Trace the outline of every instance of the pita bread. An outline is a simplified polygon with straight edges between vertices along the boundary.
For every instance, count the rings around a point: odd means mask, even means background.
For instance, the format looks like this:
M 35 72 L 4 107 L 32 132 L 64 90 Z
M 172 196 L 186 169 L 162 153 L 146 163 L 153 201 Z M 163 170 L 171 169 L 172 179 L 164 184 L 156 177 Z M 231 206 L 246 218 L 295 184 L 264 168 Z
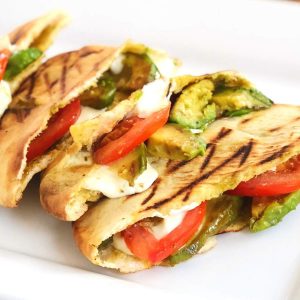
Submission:
M 154 165 L 159 171 L 160 176 L 150 188 L 142 193 L 126 197 L 114 199 L 106 199 L 91 207 L 73 226 L 75 240 L 83 254 L 93 263 L 100 266 L 117 269 L 122 272 L 132 272 L 151 267 L 149 263 L 132 256 L 123 253 L 110 246 L 104 250 L 97 251 L 102 242 L 131 225 L 145 218 L 169 216 L 171 210 L 181 209 L 182 207 L 218 197 L 224 192 L 234 188 L 242 181 L 246 181 L 275 167 L 281 163 L 300 153 L 300 106 L 274 105 L 271 108 L 251 113 L 242 117 L 224 118 L 214 122 L 203 132 L 203 137 L 208 143 L 208 148 L 204 157 L 197 157 L 189 161 L 178 161 L 158 160 Z
M 65 12 L 61 11 L 52 11 L 52 12 L 37 18 L 19 26 L 11 32 L 9 34 L 9 38 L 12 45 L 14 45 L 17 51 L 26 49 L 30 47 L 35 47 L 42 51 L 47 50 L 49 46 L 53 43 L 53 38 L 62 27 L 66 25 L 69 20 L 68 16 Z
M 18 27 L 14 30 L 8 35 L 11 45 L 10 49 L 17 51 L 27 49 L 31 47 L 37 48 L 43 52 L 53 43 L 53 39 L 62 28 L 69 22 L 69 18 L 64 12 L 60 11 L 54 11 L 33 20 Z M 42 62 L 43 56 L 41 57 L 31 64 L 9 82 L 12 93 L 14 93 L 20 85 L 22 81 L 26 78 L 31 74 L 36 71 L 39 66 Z
M 69 155 L 66 153 L 61 155 L 59 159 L 48 167 L 44 172 L 40 187 L 40 197 L 42 205 L 49 213 L 60 219 L 68 221 L 74 221 L 80 217 L 88 208 L 87 202 L 94 201 L 94 191 L 88 190 L 84 187 L 84 183 L 88 178 L 92 178 L 94 173 L 93 171 L 97 168 L 89 158 L 89 169 L 87 162 L 80 158 L 82 153 Z M 190 84 L 201 80 L 208 79 L 213 80 L 216 84 L 221 83 L 231 86 L 245 87 L 249 88 L 252 86 L 250 82 L 237 73 L 228 71 L 201 76 L 187 76 L 175 77 L 172 81 L 172 88 L 174 93 L 178 93 L 186 86 Z M 81 136 L 81 141 L 83 135 L 87 139 L 93 136 L 93 132 L 102 132 L 93 130 L 93 124 L 85 124 L 91 129 L 87 132 L 86 130 Z M 74 127 L 78 127 L 82 129 L 82 125 L 72 126 L 70 130 L 75 142 L 77 138 L 74 136 L 76 132 Z M 134 50 L 138 53 L 143 53 L 147 48 L 139 47 Z M 89 147 L 88 143 L 85 143 L 85 146 Z M 98 192 L 98 197 L 101 195 Z M 78 210 L 79 206 L 82 209 Z M 94 122 L 93 119 L 90 123 Z
M 28 166 L 26 162 L 26 153 L 30 142 L 46 128 L 47 122 L 53 114 L 76 98 L 80 93 L 96 83 L 98 79 L 104 71 L 108 69 L 118 52 L 116 48 L 101 46 L 88 46 L 75 51 L 61 54 L 50 59 L 40 66 L 37 71 L 26 79 L 21 85 L 15 93 L 12 101 L 10 110 L 6 112 L 1 121 L 0 130 L 0 156 L 5 158 L 0 173 L 1 180 L 0 185 L 2 192 L 0 199 L 0 205 L 8 207 L 16 207 L 28 182 L 33 175 L 44 168 L 55 155 L 57 151 L 56 149 L 33 161 Z

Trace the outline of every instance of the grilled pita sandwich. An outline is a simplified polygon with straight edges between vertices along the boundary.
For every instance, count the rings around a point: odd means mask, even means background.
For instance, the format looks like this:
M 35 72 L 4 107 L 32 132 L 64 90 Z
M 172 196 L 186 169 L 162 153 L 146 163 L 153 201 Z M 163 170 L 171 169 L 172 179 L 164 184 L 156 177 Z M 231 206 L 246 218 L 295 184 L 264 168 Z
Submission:
M 157 84 L 167 86 L 158 65 L 169 59 L 165 53 L 150 49 L 143 45 L 129 42 L 118 48 L 102 46 L 89 46 L 53 57 L 40 66 L 37 71 L 27 78 L 16 91 L 11 104 L 11 108 L 2 118 L 0 133 L 0 154 L 6 158 L 2 170 L 1 188 L 3 192 L 0 198 L 0 205 L 7 207 L 16 207 L 27 184 L 33 175 L 44 169 L 56 156 L 69 153 L 77 152 L 82 146 L 87 147 L 89 142 L 96 138 L 97 133 L 107 133 L 133 109 L 144 85 L 160 80 Z M 68 135 L 69 127 L 76 122 L 85 124 L 82 127 L 91 133 L 82 143 Z M 153 61 L 158 61 L 155 65 Z
M 73 140 L 81 151 L 69 153 L 64 152 L 44 171 L 40 187 L 40 196 L 42 205 L 48 212 L 62 220 L 75 221 L 88 209 L 88 205 L 102 197 L 116 198 L 141 192 L 150 187 L 158 176 L 158 172 L 151 164 L 151 159 L 156 157 L 169 158 L 173 160 L 186 160 L 205 153 L 205 143 L 199 134 L 192 133 L 183 120 L 193 121 L 191 115 L 196 114 L 198 119 L 205 120 L 197 124 L 191 123 L 191 130 L 198 132 L 202 130 L 216 118 L 221 116 L 221 110 L 227 113 L 239 112 L 243 109 L 253 109 L 264 108 L 271 105 L 271 101 L 257 91 L 255 92 L 259 97 L 251 95 L 255 88 L 245 78 L 234 72 L 220 72 L 197 77 L 187 76 L 179 77 L 174 79 L 172 85 L 173 92 L 166 95 L 167 89 L 157 81 L 150 83 L 154 89 L 152 93 L 148 86 L 143 96 L 137 104 L 138 109 L 142 107 L 142 114 L 145 114 L 145 110 L 152 112 L 166 106 L 170 97 L 173 103 L 176 95 L 180 94 L 170 113 L 170 122 L 175 121 L 179 124 L 169 123 L 155 133 L 157 124 L 162 127 L 168 119 L 168 110 L 165 111 L 164 122 L 160 124 L 156 122 L 157 116 L 148 115 L 151 132 L 146 127 L 141 130 L 130 129 L 125 135 L 123 127 L 128 127 L 124 122 L 117 125 L 109 134 L 99 131 L 95 131 L 92 124 L 97 119 L 73 126 L 70 129 Z M 216 102 L 224 90 L 226 99 L 226 93 L 237 94 L 235 104 L 219 105 L 217 110 Z M 106 145 L 102 147 L 96 147 L 100 157 L 95 157 L 95 142 Z M 215 86 L 214 101 L 208 99 Z M 142 142 L 147 140 L 147 150 Z M 125 148 L 133 151 L 124 153 Z M 181 103 L 188 99 L 189 103 Z M 194 100 L 189 96 L 194 94 Z M 185 116 L 181 115 L 185 110 Z M 202 117 L 200 111 L 204 112 Z M 138 143 L 134 143 L 137 139 Z
M 54 11 L 31 21 L 18 27 L 6 36 L 0 38 L 0 111 L 0 115 L 1 117 L 11 101 L 11 93 L 13 94 L 20 85 L 23 80 L 35 71 L 41 63 L 45 52 L 52 43 L 55 36 L 62 27 L 65 26 L 69 18 L 64 12 Z
M 121 77 L 127 76 L 126 64 L 133 64 L 133 58 L 138 54 L 144 62 L 139 63 L 140 67 L 136 70 L 136 74 L 126 83 L 122 83 L 123 79 L 117 79 L 118 83 L 126 86 L 125 90 L 129 88 L 134 93 L 129 97 L 130 104 L 126 104 L 127 110 L 123 113 L 119 112 L 119 105 L 125 105 L 124 100 L 116 106 L 112 102 L 113 111 L 107 110 L 93 119 L 73 125 L 70 129 L 73 144 L 68 151 L 62 151 L 43 173 L 40 188 L 41 203 L 45 210 L 61 220 L 74 221 L 86 212 L 90 203 L 97 201 L 104 195 L 112 197 L 143 191 L 149 187 L 157 177 L 157 173 L 151 166 L 146 157 L 144 145 L 139 140 L 135 151 L 128 151 L 121 141 L 116 147 L 112 146 L 113 150 L 107 149 L 105 158 L 101 150 L 100 160 L 108 160 L 114 155 L 121 155 L 126 157 L 108 166 L 107 161 L 103 164 L 95 161 L 100 158 L 95 158 L 96 149 L 105 144 L 109 144 L 111 139 L 113 139 L 128 127 L 133 127 L 134 122 L 135 132 L 140 131 L 143 139 L 155 129 L 151 127 L 155 119 L 154 126 L 161 126 L 167 121 L 170 101 L 167 96 L 170 84 L 168 78 L 175 72 L 177 61 L 169 58 L 163 53 L 141 47 L 131 47 L 131 54 L 124 60 L 125 64 L 121 73 Z M 129 140 L 135 144 L 140 135 L 132 132 Z M 113 64 L 113 68 L 118 68 L 118 57 Z M 110 121 L 112 117 L 117 118 L 115 122 Z M 100 180 L 102 182 L 101 187 L 96 183 Z M 124 93 L 124 89 L 119 88 L 120 92 Z M 81 99 L 85 100 L 86 94 Z M 146 125 L 151 121 L 151 126 Z
M 142 270 L 157 265 L 174 265 L 215 246 L 214 236 L 224 232 L 240 230 L 248 225 L 253 232 L 260 231 L 276 224 L 300 202 L 299 182 L 300 124 L 300 106 L 272 105 L 271 101 L 259 92 L 246 80 L 232 73 L 224 72 L 198 77 L 178 77 L 174 82 L 170 120 L 188 128 L 201 130 L 200 135 L 207 144 L 205 154 L 191 159 L 174 160 L 167 157 L 168 151 L 178 158 L 178 147 L 174 147 L 174 138 L 169 141 L 164 127 L 152 135 L 147 144 L 153 156 L 152 165 L 159 175 L 155 182 L 145 191 L 141 193 L 113 199 L 106 198 L 91 207 L 80 219 L 73 223 L 74 238 L 82 253 L 94 264 L 127 273 Z M 161 130 L 164 135 L 156 136 Z

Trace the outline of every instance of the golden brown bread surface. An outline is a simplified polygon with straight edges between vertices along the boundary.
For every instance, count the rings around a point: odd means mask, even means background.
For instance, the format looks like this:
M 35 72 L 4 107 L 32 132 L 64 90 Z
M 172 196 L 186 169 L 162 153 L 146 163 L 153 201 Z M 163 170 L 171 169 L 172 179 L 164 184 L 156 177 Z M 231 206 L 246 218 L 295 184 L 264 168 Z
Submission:
M 15 45 L 16 50 L 21 50 L 26 49 L 30 47 L 35 47 L 43 51 L 44 51 L 52 44 L 54 35 L 68 22 L 69 18 L 63 11 L 53 11 L 49 13 L 39 17 L 19 26 L 9 33 L 9 38 L 12 45 Z
M 152 165 L 158 168 L 160 176 L 152 186 L 143 193 L 126 197 L 114 199 L 106 199 L 91 207 L 73 226 L 75 240 L 83 254 L 93 263 L 105 267 L 118 269 L 122 272 L 132 272 L 150 267 L 149 263 L 145 262 L 116 250 L 111 246 L 99 253 L 98 246 L 112 235 L 145 218 L 157 216 L 167 216 L 172 209 L 179 209 L 192 203 L 197 203 L 217 197 L 225 191 L 235 188 L 242 181 L 246 181 L 264 172 L 273 168 L 292 157 L 300 153 L 300 106 L 274 105 L 268 109 L 251 113 L 242 117 L 220 119 L 209 126 L 203 135 L 208 144 L 208 148 L 205 155 L 189 161 L 180 162 L 163 160 L 159 160 Z
M 119 104 L 108 111 L 103 112 L 100 116 L 82 123 L 76 124 L 70 127 L 70 132 L 75 145 L 71 146 L 69 150 L 59 154 L 58 156 L 43 173 L 40 188 L 40 195 L 41 203 L 45 210 L 54 216 L 62 220 L 69 221 L 76 221 L 88 208 L 88 202 L 93 202 L 98 200 L 101 194 L 100 192 L 89 190 L 84 187 L 85 182 L 88 178 L 92 178 L 99 166 L 92 161 L 91 146 L 94 141 L 102 135 L 111 131 L 117 123 L 121 120 L 134 108 L 140 92 L 136 91 L 129 96 L 129 99 L 121 101 Z M 121 51 L 142 54 L 148 53 L 161 59 L 170 59 L 166 53 L 149 48 L 143 45 L 127 42 L 122 46 Z M 168 78 L 166 78 L 161 74 L 162 78 L 165 82 L 166 86 L 165 92 L 163 96 L 156 96 L 165 98 L 168 92 L 170 83 Z M 174 61 L 175 66 L 178 61 Z
M 72 221 L 78 219 L 88 208 L 87 200 L 90 202 L 98 200 L 100 193 L 82 188 L 83 182 L 93 171 L 96 166 L 93 162 L 89 151 L 80 151 L 82 146 L 78 143 L 74 143 L 64 151 L 61 151 L 54 161 L 48 167 L 43 174 L 40 186 L 40 198 L 43 208 L 48 212 L 60 219 L 67 221 Z M 89 125 L 94 129 L 98 137 L 111 131 L 116 125 L 120 121 L 133 109 L 135 102 L 128 100 L 123 100 L 110 111 L 106 111 L 96 118 L 88 121 Z
M 104 71 L 108 69 L 118 51 L 117 49 L 111 47 L 101 46 L 88 46 L 75 51 L 61 54 L 50 59 L 40 66 L 37 71 L 26 79 L 21 85 L 15 93 L 11 105 L 11 107 L 3 117 L 0 126 L 0 157 L 5 157 L 0 172 L 0 189 L 2 192 L 0 196 L 0 205 L 8 207 L 16 207 L 28 182 L 33 175 L 44 168 L 53 158 L 57 151 L 52 151 L 51 155 L 47 154 L 33 161 L 27 167 L 26 156 L 27 148 L 31 141 L 47 126 L 47 122 L 51 116 L 62 107 L 70 102 L 84 90 L 96 83 L 98 79 Z
M 64 12 L 60 11 L 54 11 L 47 14 L 37 18 L 19 26 L 8 34 L 9 38 L 11 44 L 14 51 L 24 50 L 30 47 L 34 47 L 44 52 L 53 43 L 53 39 L 62 28 L 69 22 L 69 18 Z M 31 64 L 9 82 L 12 93 L 14 93 L 20 85 L 22 81 L 26 78 L 31 74 L 36 71 L 39 66 L 42 62 L 43 56 Z

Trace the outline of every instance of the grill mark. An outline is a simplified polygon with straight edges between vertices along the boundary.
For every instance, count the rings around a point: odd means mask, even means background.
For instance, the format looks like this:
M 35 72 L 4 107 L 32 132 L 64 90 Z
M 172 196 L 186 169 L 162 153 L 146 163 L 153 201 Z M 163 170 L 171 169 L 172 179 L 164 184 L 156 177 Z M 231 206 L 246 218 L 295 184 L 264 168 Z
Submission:
M 287 122 L 287 123 L 277 127 L 270 129 L 269 132 L 274 132 L 278 130 L 283 129 L 287 126 L 285 125 L 289 126 L 293 123 L 300 121 L 300 116 L 299 116 L 295 118 L 289 122 Z
M 245 124 L 252 120 L 252 118 L 247 118 L 243 120 L 242 119 L 241 124 Z
M 96 51 L 92 50 L 84 51 L 86 52 L 81 53 L 79 57 L 82 58 L 89 56 L 93 54 L 95 54 L 100 53 L 104 51 L 103 47 L 102 49 Z
M 176 164 L 167 171 L 167 174 L 170 174 L 176 171 L 190 162 L 191 161 L 185 160 L 184 161 L 180 161 L 180 162 Z
M 200 168 L 201 173 L 205 168 L 206 168 L 214 154 L 216 150 L 216 145 L 212 145 L 212 146 L 208 154 L 202 164 Z
M 259 165 L 262 164 L 269 162 L 276 159 L 277 158 L 278 158 L 290 147 L 287 145 L 283 147 L 278 151 L 274 153 L 260 162 L 259 164 L 258 162 Z
M 49 87 L 50 87 L 51 90 L 54 86 L 55 85 L 58 83 L 59 79 L 54 80 L 53 82 L 51 82 Z
M 274 132 L 281 129 L 283 127 L 281 126 L 277 127 L 276 127 L 269 130 L 269 132 Z
M 172 164 L 172 160 L 168 160 L 166 164 L 166 168 L 169 169 L 169 168 Z
M 213 144 L 212 143 L 208 143 L 206 146 L 206 150 L 208 150 Z
M 151 206 L 147 207 L 145 210 L 146 211 L 151 209 L 155 209 L 170 201 L 169 199 L 165 199 L 165 200 L 160 201 Z
M 19 87 L 14 93 L 13 95 L 14 97 L 20 94 L 26 90 L 27 86 L 27 84 L 30 80 L 31 76 L 29 77 L 23 81 L 23 82 Z
M 186 194 L 182 200 L 182 202 L 186 202 L 188 200 L 191 193 L 191 189 L 189 190 L 188 190 Z
M 32 94 L 35 86 L 36 77 L 36 73 L 35 73 L 30 77 L 29 82 L 29 86 L 27 94 L 27 98 L 30 99 L 32 98 Z
M 247 156 L 248 156 L 250 152 L 249 151 L 252 147 L 251 145 L 254 141 L 250 141 L 247 145 L 244 145 L 239 148 L 233 155 L 225 160 L 217 166 L 211 170 L 202 175 L 201 177 L 197 178 L 190 183 L 186 186 L 180 189 L 173 195 L 168 198 L 158 202 L 155 204 L 145 209 L 148 210 L 153 208 L 155 209 L 159 207 L 185 192 L 190 191 L 187 193 L 190 193 L 194 186 L 198 184 L 202 181 L 207 179 L 217 171 L 222 168 L 226 166 L 229 163 L 242 155 L 243 155 L 241 159 L 240 164 L 245 161 L 246 154 L 244 153 L 248 153 Z
M 228 135 L 232 132 L 232 129 L 228 128 L 222 127 L 216 138 L 214 138 L 211 142 L 211 143 L 215 143 L 220 140 L 227 136 Z
M 213 144 L 215 143 L 218 141 L 219 141 L 224 138 L 232 132 L 232 129 L 228 128 L 222 127 L 220 131 L 217 135 L 211 142 L 207 144 L 206 149 L 207 151 L 212 145 L 213 145 L 213 148 L 211 149 L 214 149 L 213 152 L 216 150 L 214 145 Z M 191 161 L 193 160 L 188 160 L 190 161 L 182 161 L 178 163 L 172 167 L 167 171 L 167 174 L 172 174 L 170 173 L 174 172 L 183 167 Z M 213 153 L 210 152 L 206 158 L 203 164 L 204 165 L 203 169 L 207 166 L 210 160 Z M 202 171 L 202 166 L 201 169 Z M 211 153 L 211 157 L 210 155 Z M 206 161 L 208 162 L 205 162 Z
M 95 72 L 103 62 L 104 61 L 111 55 L 109 54 L 108 54 L 99 61 L 95 64 L 94 64 L 93 68 L 86 76 L 88 79 L 90 75 L 91 77 L 91 73 Z M 80 83 L 75 84 L 72 88 L 76 88 L 75 87 L 80 85 Z
M 254 144 L 253 140 L 251 139 L 249 143 L 246 146 L 244 151 L 243 156 L 240 162 L 239 167 L 240 167 L 245 163 L 251 152 Z
M 49 78 L 49 74 L 46 72 L 43 76 L 44 80 L 46 84 L 48 93 L 51 95 L 51 83 Z
M 61 77 L 60 82 L 60 87 L 62 95 L 64 95 L 66 86 L 66 79 L 67 67 L 68 61 L 70 58 L 70 53 L 67 53 L 63 59 L 63 65 Z
M 152 189 L 150 193 L 144 200 L 142 203 L 142 205 L 144 205 L 150 201 L 153 197 L 156 191 L 161 180 L 161 179 L 158 178 L 154 184 L 152 185 Z
M 20 110 L 15 110 L 14 113 L 16 117 L 17 121 L 17 122 L 22 123 L 27 116 L 31 113 L 31 109 L 24 109 Z
M 22 37 L 25 31 L 27 31 L 27 27 L 21 27 L 16 34 L 12 37 L 14 38 L 10 39 L 11 44 L 16 44 Z

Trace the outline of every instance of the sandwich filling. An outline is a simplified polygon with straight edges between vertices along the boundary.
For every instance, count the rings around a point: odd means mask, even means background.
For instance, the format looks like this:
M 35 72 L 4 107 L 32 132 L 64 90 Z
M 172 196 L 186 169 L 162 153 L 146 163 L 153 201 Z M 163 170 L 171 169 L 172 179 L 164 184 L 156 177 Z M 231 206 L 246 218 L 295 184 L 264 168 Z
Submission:
M 262 174 L 246 182 L 242 182 L 237 188 L 215 199 L 180 209 L 167 216 L 148 218 L 141 221 L 116 234 L 111 238 L 101 244 L 98 249 L 99 253 L 110 246 L 128 255 L 134 256 L 151 264 L 174 265 L 190 258 L 198 253 L 205 245 L 208 239 L 218 234 L 233 231 L 239 231 L 248 225 L 250 232 L 256 232 L 264 230 L 279 223 L 283 217 L 296 208 L 300 201 L 300 183 L 299 179 L 300 165 L 300 158 L 297 156 L 280 165 L 276 169 Z
M 104 253 L 109 246 L 117 250 L 145 261 L 151 265 L 174 265 L 190 258 L 201 251 L 209 238 L 221 233 L 232 231 L 239 231 L 248 225 L 251 232 L 261 231 L 277 224 L 288 213 L 297 207 L 300 201 L 300 157 L 296 156 L 278 166 L 273 170 L 262 174 L 246 182 L 242 182 L 234 190 L 229 191 L 217 198 L 191 207 L 185 207 L 167 216 L 152 217 L 140 221 L 117 233 L 102 243 L 98 248 L 99 254 Z M 205 141 L 197 139 L 210 123 L 219 118 L 238 117 L 255 110 L 269 108 L 273 102 L 256 90 L 245 81 L 241 81 L 236 85 L 237 80 L 232 80 L 224 74 L 208 76 L 202 80 L 189 84 L 184 84 L 184 78 L 178 83 L 184 85 L 183 89 L 171 97 L 172 104 L 168 123 L 154 133 L 146 142 L 148 155 L 182 161 L 191 159 L 205 152 Z
M 162 127 L 168 118 L 169 102 L 167 95 L 169 87 L 169 80 L 162 75 L 175 69 L 174 61 L 170 59 L 164 54 L 158 54 L 153 50 L 146 49 L 146 51 L 137 53 L 125 51 L 116 57 L 111 66 L 98 80 L 97 84 L 87 89 L 70 103 L 58 111 L 49 121 L 46 129 L 30 143 L 27 154 L 27 161 L 31 162 L 51 148 L 66 134 L 71 130 L 71 136 L 75 129 L 85 126 L 85 122 L 100 116 L 114 108 L 123 100 L 130 98 L 135 104 L 135 109 L 120 122 L 113 131 L 100 140 L 96 141 L 90 150 L 83 150 L 73 160 L 75 165 L 84 165 L 88 161 L 95 164 L 93 172 L 86 179 L 83 185 L 84 189 L 100 192 L 108 197 L 118 197 L 122 195 L 128 195 L 143 191 L 149 187 L 157 178 L 157 173 L 152 167 L 145 154 L 141 140 L 134 151 L 127 151 L 127 155 L 121 154 L 123 160 L 114 159 L 113 164 L 104 157 L 102 149 L 119 130 L 123 130 L 136 123 L 140 126 L 144 124 L 144 128 L 150 132 L 144 132 L 146 139 L 154 131 L 151 127 L 153 116 L 158 116 L 156 126 Z M 157 66 L 156 60 L 163 68 L 162 72 Z M 119 155 L 115 148 L 113 155 Z M 98 154 L 101 145 L 100 159 Z M 108 157 L 112 151 L 108 149 Z

